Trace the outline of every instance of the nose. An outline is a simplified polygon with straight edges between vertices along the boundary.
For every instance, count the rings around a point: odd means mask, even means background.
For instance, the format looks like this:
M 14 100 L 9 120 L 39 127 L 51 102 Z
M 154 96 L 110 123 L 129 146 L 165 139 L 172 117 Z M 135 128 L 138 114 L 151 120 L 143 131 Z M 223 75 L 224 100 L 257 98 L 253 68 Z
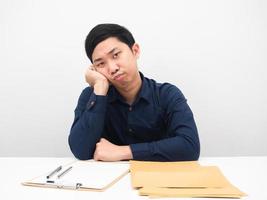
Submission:
M 114 62 L 109 62 L 109 66 L 107 67 L 109 67 L 109 71 L 111 75 L 112 75 L 116 74 L 119 70 L 119 66 Z

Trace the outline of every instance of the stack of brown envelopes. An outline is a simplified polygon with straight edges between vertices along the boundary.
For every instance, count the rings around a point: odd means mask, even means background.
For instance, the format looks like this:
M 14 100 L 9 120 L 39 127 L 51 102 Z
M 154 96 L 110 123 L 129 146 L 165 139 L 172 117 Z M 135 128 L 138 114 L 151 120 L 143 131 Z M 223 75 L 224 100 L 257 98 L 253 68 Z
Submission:
M 207 197 L 230 198 L 240 198 L 243 196 L 247 195 L 241 191 L 237 188 L 232 185 L 224 176 L 218 167 L 214 166 L 201 166 L 197 161 L 179 162 L 157 162 L 135 161 L 130 161 L 131 182 L 133 187 L 139 190 L 139 195 L 147 195 L 151 197 Z

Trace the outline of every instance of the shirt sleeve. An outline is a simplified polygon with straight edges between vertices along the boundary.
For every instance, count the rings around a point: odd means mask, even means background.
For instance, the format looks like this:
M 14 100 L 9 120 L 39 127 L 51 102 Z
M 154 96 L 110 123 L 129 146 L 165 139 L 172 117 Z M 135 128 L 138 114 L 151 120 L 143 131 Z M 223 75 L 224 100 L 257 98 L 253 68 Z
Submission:
M 75 157 L 82 160 L 92 159 L 95 149 L 96 143 L 100 140 L 104 127 L 104 123 L 107 104 L 107 96 L 95 95 L 92 88 L 88 87 L 83 90 L 79 98 L 78 104 L 75 110 L 75 116 L 73 124 L 72 124 L 68 140 L 70 148 Z
M 160 95 L 161 103 L 165 112 L 164 116 L 166 120 L 167 138 L 147 143 L 141 143 L 131 144 L 130 147 L 132 151 L 134 161 L 135 160 L 140 160 L 163 161 L 183 161 L 196 160 L 199 158 L 200 150 L 200 146 L 197 128 L 194 119 L 193 114 L 184 96 L 180 90 L 176 87 L 170 84 L 166 84 L 161 87 Z

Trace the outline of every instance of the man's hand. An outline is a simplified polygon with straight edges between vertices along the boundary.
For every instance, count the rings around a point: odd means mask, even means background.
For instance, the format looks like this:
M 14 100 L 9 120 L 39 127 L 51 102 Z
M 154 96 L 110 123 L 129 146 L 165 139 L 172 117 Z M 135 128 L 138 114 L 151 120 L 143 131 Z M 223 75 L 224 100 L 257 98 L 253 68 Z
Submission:
M 101 138 L 99 142 L 96 144 L 96 148 L 94 154 L 94 160 L 109 161 L 113 161 L 128 160 L 133 158 L 131 150 L 129 146 L 121 146 L 115 145 L 103 138 Z
M 106 77 L 100 73 L 95 70 L 93 66 L 90 67 L 92 68 L 87 68 L 86 72 L 85 73 L 85 77 L 86 81 L 90 86 L 94 88 L 94 93 L 97 95 L 106 95 L 109 87 L 109 83 Z

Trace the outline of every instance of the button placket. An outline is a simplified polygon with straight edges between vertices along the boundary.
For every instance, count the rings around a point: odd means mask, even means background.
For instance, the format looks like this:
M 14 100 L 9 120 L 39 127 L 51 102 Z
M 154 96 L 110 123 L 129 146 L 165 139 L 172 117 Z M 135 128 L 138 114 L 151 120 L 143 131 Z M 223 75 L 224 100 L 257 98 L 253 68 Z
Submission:
M 133 135 L 134 133 L 134 131 L 130 125 L 131 124 L 131 120 L 130 119 L 132 118 L 130 117 L 134 114 L 132 113 L 131 113 L 133 109 L 132 105 L 131 107 L 130 105 L 128 108 L 129 115 L 128 113 L 128 119 L 129 121 L 130 120 L 129 122 L 128 120 L 128 132 L 129 135 Z

